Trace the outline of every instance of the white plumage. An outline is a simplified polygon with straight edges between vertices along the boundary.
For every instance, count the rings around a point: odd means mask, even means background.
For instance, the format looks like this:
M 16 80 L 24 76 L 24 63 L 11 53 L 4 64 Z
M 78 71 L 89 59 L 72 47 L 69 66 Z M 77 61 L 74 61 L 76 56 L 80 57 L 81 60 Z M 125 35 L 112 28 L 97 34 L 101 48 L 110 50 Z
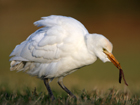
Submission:
M 28 37 L 25 41 L 18 45 L 16 47 L 10 55 L 10 56 L 14 56 L 9 60 L 13 62 L 11 62 L 11 70 L 13 70 L 14 66 L 18 64 L 22 65 L 21 62 L 23 61 L 27 62 L 26 67 L 23 66 L 24 67 L 16 70 L 28 70 L 27 73 L 38 76 L 39 77 L 45 76 L 48 78 L 58 77 L 67 75 L 72 70 L 79 67 L 93 63 L 97 58 L 97 57 L 92 55 L 94 55 L 93 51 L 91 54 L 87 47 L 87 43 L 86 41 L 89 34 L 85 27 L 78 21 L 70 17 L 58 16 L 51 15 L 53 16 L 44 17 L 40 20 L 34 23 L 37 26 L 46 26 L 44 27 L 39 29 Z
M 57 77 L 59 78 L 58 83 L 60 80 L 61 82 L 63 77 L 73 72 L 79 68 L 83 66 L 88 65 L 94 63 L 97 59 L 97 57 L 101 59 L 104 62 L 110 61 L 108 57 L 104 51 L 105 50 L 109 52 L 107 53 L 111 53 L 113 47 L 110 41 L 102 35 L 98 34 L 89 34 L 89 33 L 82 23 L 73 18 L 64 16 L 60 16 L 52 15 L 53 16 L 44 17 L 40 20 L 33 23 L 37 26 L 44 26 L 33 33 L 24 41 L 20 44 L 16 46 L 12 53 L 9 55 L 13 57 L 10 59 L 11 63 L 11 70 L 26 71 L 27 69 L 27 73 L 31 75 L 38 76 L 39 78 L 43 78 L 52 79 Z M 63 86 L 60 86 L 66 91 Z

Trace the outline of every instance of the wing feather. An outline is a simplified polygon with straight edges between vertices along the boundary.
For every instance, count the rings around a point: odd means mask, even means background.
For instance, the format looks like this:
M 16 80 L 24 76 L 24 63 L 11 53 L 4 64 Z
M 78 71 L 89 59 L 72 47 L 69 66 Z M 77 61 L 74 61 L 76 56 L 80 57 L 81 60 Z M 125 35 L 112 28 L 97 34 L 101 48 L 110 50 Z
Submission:
M 23 42 L 19 45 L 18 44 L 10 55 L 10 56 L 14 56 L 9 60 L 12 61 L 14 60 L 27 61 L 42 62 L 49 63 L 60 60 L 60 59 L 64 57 L 69 56 L 75 51 L 76 51 L 79 45 L 81 40 L 83 41 L 84 39 L 84 35 L 88 34 L 88 32 L 84 26 L 78 21 L 72 18 L 68 17 L 61 16 L 57 16 L 51 15 L 53 16 L 44 17 L 40 20 L 34 23 L 37 26 L 46 26 L 44 27 L 39 29 L 32 34 Z M 38 69 L 40 69 L 39 67 Z

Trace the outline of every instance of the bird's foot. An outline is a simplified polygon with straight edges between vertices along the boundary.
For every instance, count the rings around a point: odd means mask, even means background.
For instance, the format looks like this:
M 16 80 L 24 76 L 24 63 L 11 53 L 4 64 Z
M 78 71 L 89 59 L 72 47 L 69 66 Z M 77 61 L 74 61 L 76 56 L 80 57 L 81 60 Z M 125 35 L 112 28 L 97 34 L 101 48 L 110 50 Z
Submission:
M 71 97 L 75 100 L 77 100 L 77 97 L 75 95 L 71 95 Z
M 53 102 L 55 99 L 54 95 L 53 94 L 51 97 L 50 95 L 50 98 Z
M 55 97 L 53 96 L 51 96 L 51 100 L 54 101 L 55 99 Z

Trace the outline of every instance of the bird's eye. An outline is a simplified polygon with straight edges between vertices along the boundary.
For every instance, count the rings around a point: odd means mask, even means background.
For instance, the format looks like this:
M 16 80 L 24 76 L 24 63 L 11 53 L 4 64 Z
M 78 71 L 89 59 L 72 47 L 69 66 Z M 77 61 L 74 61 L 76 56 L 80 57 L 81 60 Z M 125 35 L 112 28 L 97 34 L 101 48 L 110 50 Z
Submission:
M 106 51 L 105 47 L 104 49 L 103 47 L 103 51 Z

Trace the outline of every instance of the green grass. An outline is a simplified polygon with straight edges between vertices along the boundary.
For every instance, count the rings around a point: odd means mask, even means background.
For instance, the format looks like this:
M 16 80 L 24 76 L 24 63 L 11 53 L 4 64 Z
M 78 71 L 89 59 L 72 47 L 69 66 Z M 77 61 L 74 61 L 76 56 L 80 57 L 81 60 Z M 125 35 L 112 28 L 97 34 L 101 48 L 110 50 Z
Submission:
M 102 92 L 102 91 L 97 90 L 93 90 L 89 92 L 85 90 L 79 91 L 78 93 L 76 92 L 75 94 L 77 98 L 77 100 L 75 100 L 66 94 L 61 94 L 61 93 L 57 91 L 53 91 L 54 94 L 56 98 L 57 99 L 53 101 L 49 98 L 48 94 L 40 91 L 37 91 L 36 88 L 33 90 L 32 91 L 28 88 L 27 88 L 23 90 L 23 92 L 18 91 L 14 92 L 7 90 L 1 90 L 0 93 L 0 104 L 3 105 L 13 105 L 11 104 L 18 105 L 41 105 L 39 104 L 46 105 L 82 105 L 102 105 L 100 104 L 105 105 L 138 105 L 140 104 L 140 100 L 138 96 L 136 95 L 132 95 L 128 92 L 120 91 L 113 88 L 107 90 Z

